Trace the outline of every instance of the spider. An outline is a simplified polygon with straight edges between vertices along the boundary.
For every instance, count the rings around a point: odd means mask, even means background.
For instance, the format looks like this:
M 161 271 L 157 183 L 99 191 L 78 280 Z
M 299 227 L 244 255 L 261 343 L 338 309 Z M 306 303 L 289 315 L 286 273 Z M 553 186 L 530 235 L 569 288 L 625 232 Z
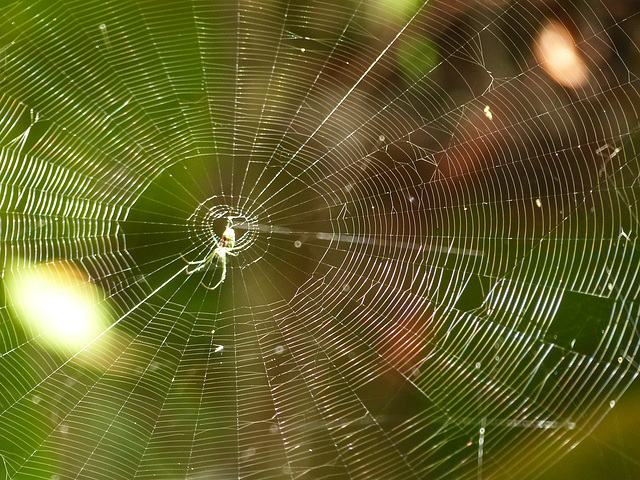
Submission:
M 222 284 L 226 277 L 226 273 L 227 269 L 226 265 L 227 255 L 237 256 L 239 247 L 235 247 L 235 234 L 234 230 L 231 226 L 231 220 L 230 218 L 219 242 L 210 254 L 202 260 L 196 261 L 189 261 L 181 254 L 182 259 L 187 263 L 185 270 L 186 274 L 190 275 L 209 266 L 215 260 L 219 260 L 222 265 L 222 272 L 220 280 L 212 287 L 200 282 L 202 286 L 210 290 L 214 290 Z M 189 265 L 198 265 L 195 269 L 189 271 Z

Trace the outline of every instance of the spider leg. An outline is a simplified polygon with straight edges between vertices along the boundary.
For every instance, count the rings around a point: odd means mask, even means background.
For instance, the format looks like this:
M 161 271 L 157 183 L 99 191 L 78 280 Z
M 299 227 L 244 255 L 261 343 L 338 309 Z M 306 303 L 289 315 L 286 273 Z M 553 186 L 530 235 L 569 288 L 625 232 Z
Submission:
M 221 277 L 217 284 L 215 286 L 211 287 L 206 285 L 202 282 L 200 282 L 203 287 L 210 290 L 214 290 L 218 288 L 224 281 L 226 277 L 226 259 L 223 259 L 222 264 L 222 270 Z
M 185 267 L 185 273 L 188 275 L 200 270 L 204 265 L 200 265 L 193 270 L 191 271 L 189 271 L 189 266 L 191 263 Z M 200 263 L 204 263 L 202 262 L 197 262 Z
M 237 256 L 243 248 L 242 246 L 233 246 L 235 247 L 227 248 L 226 250 L 226 254 L 234 256 Z
M 181 258 L 189 265 L 200 264 L 204 263 L 207 259 L 206 258 L 202 260 L 196 261 L 189 261 L 181 254 L 180 253 Z

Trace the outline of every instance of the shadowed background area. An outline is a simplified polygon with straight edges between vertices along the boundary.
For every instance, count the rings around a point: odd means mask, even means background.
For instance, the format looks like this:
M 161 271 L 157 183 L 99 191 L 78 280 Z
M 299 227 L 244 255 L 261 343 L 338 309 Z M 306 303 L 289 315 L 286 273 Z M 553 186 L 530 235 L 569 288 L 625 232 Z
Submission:
M 381 479 L 637 478 L 640 472 L 637 443 L 638 303 L 640 261 L 637 244 L 640 175 L 637 107 L 640 103 L 640 3 L 635 1 L 249 0 L 27 0 L 0 5 L 0 472 L 13 479 L 228 479 L 232 478 Z

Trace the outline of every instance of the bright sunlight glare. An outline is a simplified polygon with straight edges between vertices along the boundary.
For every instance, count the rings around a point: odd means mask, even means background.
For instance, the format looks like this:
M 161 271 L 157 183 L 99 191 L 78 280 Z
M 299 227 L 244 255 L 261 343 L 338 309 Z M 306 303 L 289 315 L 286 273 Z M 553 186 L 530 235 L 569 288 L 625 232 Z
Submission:
M 98 303 L 98 288 L 75 269 L 49 264 L 19 271 L 10 278 L 7 284 L 7 289 L 10 296 L 15 299 L 14 308 L 24 328 L 32 330 L 36 335 L 42 335 L 46 347 L 58 350 L 76 351 L 84 347 L 108 327 L 104 310 Z
M 587 65 L 581 57 L 571 34 L 566 27 L 556 21 L 549 21 L 540 33 L 534 48 L 534 52 L 541 65 L 556 82 L 566 87 L 577 88 L 584 86 L 589 81 L 589 71 Z

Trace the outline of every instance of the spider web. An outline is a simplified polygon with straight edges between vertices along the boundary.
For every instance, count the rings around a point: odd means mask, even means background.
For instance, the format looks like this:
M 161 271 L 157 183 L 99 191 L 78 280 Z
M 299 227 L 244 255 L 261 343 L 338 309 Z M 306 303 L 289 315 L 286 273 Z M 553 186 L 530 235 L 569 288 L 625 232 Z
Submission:
M 519 478 L 540 473 L 588 435 L 627 390 L 638 371 L 638 194 L 638 10 L 637 2 L 505 1 L 454 2 L 309 0 L 273 1 L 29 0 L 0 7 L 0 262 L 3 284 L 0 312 L 0 452 L 7 478 L 98 479 L 191 478 Z M 110 320 L 86 346 L 74 350 L 49 332 L 28 328 L 7 280 L 37 271 L 39 264 L 53 268 L 53 279 L 71 269 L 99 292 L 95 303 Z M 567 26 L 589 80 L 569 87 L 556 80 L 538 54 L 540 32 L 550 24 Z M 222 232 L 229 223 L 236 232 L 235 252 L 187 275 L 184 261 L 202 261 L 220 246 Z M 201 286 L 217 284 L 226 261 L 226 279 L 215 291 Z

